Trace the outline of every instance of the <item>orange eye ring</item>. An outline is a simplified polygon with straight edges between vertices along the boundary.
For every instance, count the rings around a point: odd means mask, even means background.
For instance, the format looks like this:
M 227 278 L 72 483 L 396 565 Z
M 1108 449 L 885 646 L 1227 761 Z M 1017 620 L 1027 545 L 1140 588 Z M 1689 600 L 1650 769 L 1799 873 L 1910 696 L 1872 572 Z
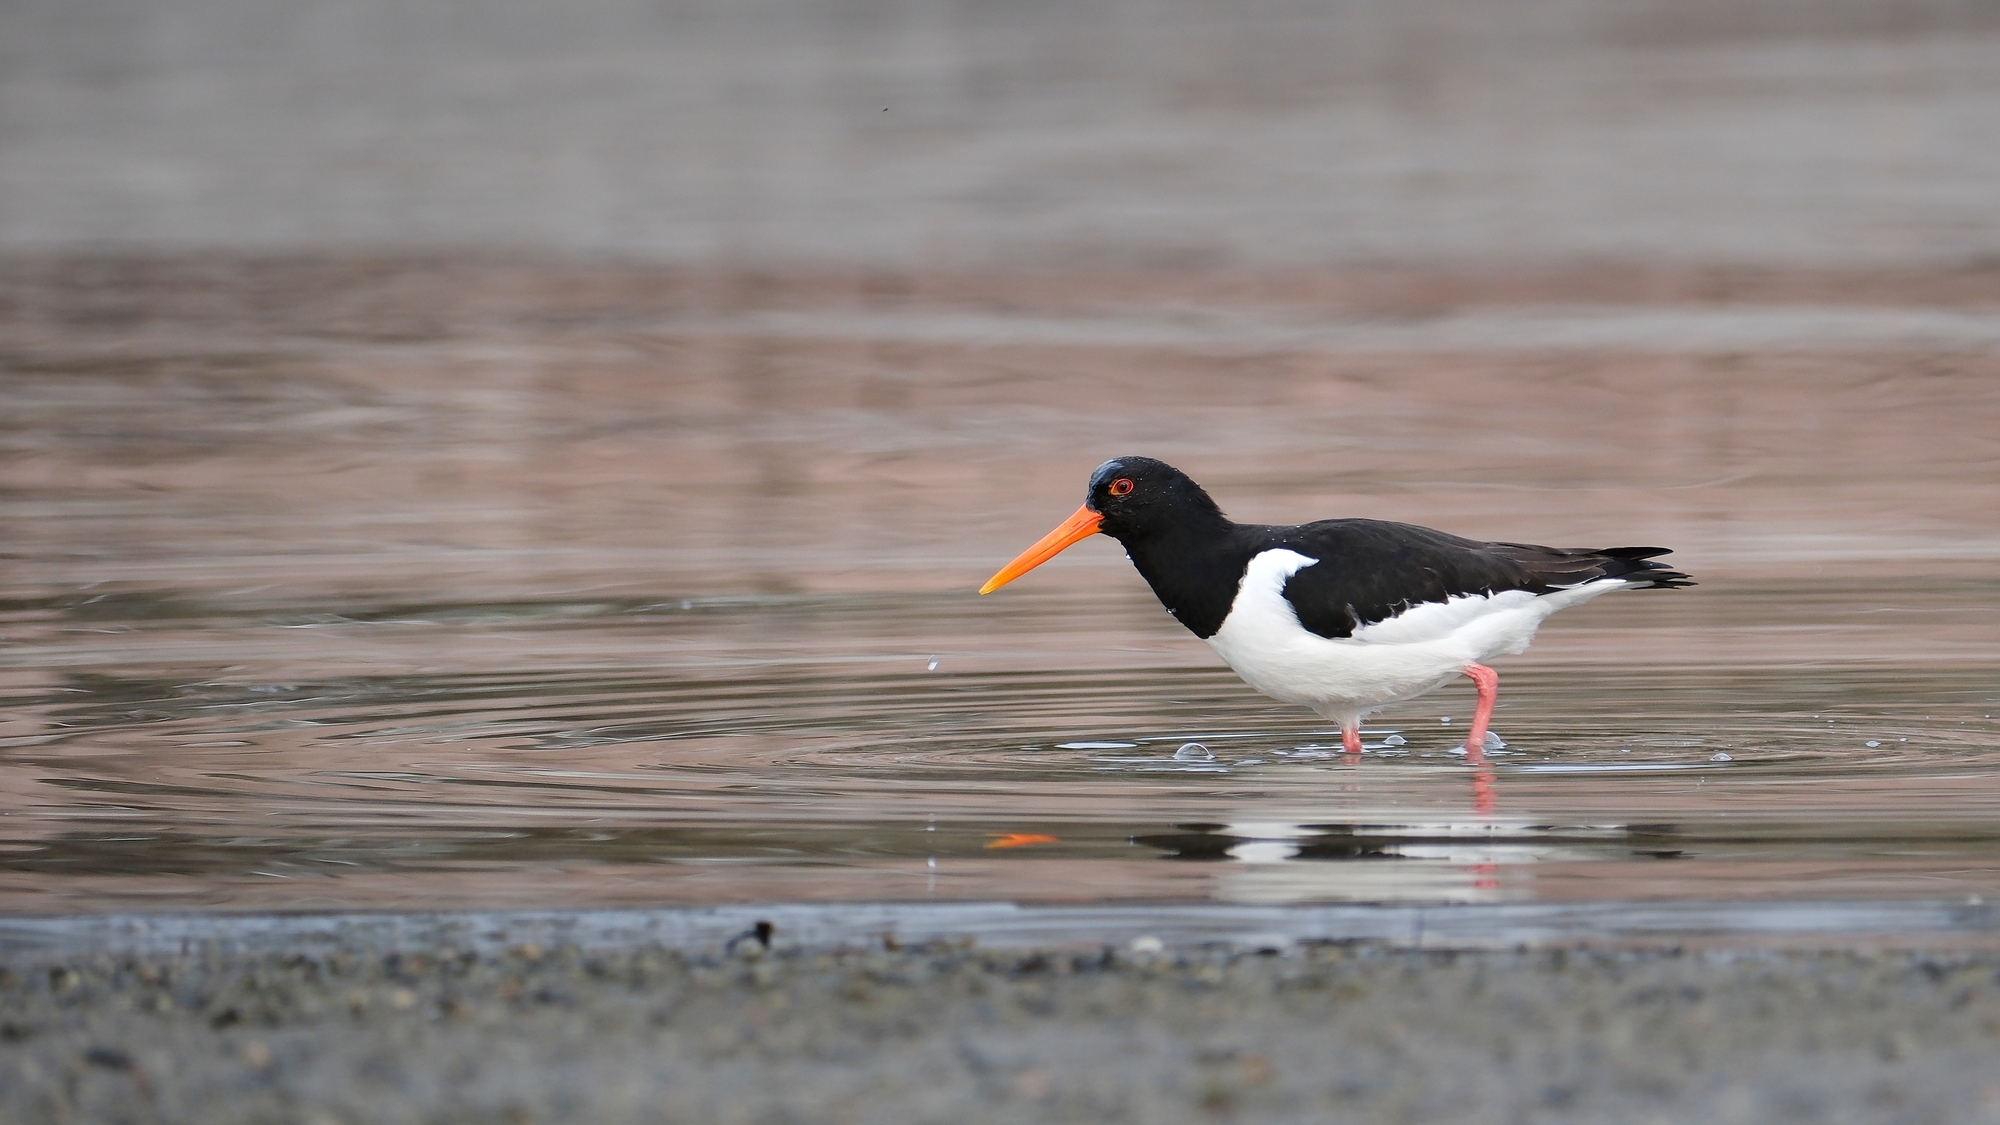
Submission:
M 1134 482 L 1128 478 L 1117 478 L 1109 487 L 1109 491 L 1112 495 L 1121 497 L 1130 494 L 1134 488 Z

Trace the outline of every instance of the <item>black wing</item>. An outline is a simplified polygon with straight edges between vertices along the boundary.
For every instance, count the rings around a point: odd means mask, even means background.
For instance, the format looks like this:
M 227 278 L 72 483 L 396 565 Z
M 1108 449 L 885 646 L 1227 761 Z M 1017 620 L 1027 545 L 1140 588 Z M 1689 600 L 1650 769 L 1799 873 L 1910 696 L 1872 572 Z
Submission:
M 1269 535 L 1272 547 L 1286 547 L 1322 561 L 1295 572 L 1283 590 L 1305 628 L 1322 637 L 1345 638 L 1362 626 L 1388 619 L 1419 603 L 1444 601 L 1453 596 L 1521 589 L 1540 594 L 1602 578 L 1624 578 L 1647 588 L 1692 586 L 1689 576 L 1651 559 L 1670 552 L 1660 547 L 1622 547 L 1591 550 L 1553 548 L 1524 544 L 1474 541 L 1418 526 L 1371 520 L 1349 519 L 1323 521 L 1291 528 L 1258 529 Z

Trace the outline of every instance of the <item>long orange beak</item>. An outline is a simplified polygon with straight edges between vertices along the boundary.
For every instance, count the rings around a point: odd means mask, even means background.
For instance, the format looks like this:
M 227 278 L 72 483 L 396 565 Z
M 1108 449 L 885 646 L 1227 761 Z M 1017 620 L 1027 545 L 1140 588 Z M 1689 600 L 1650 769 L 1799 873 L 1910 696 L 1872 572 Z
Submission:
M 1062 524 L 1006 565 L 980 588 L 979 593 L 983 595 L 1001 587 L 1056 555 L 1069 546 L 1098 532 L 1103 516 L 1085 505 Z

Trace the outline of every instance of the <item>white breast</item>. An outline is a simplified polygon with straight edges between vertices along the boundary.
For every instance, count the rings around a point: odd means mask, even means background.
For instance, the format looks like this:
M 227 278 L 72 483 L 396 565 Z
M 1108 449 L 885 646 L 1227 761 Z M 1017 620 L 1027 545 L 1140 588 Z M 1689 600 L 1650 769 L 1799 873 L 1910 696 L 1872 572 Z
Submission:
M 1249 562 L 1228 616 L 1208 643 L 1247 684 L 1273 698 L 1310 707 L 1325 717 L 1345 722 L 1389 703 L 1415 697 L 1449 682 L 1470 665 L 1526 649 L 1542 621 L 1555 611 L 1626 585 L 1622 579 L 1602 579 L 1543 595 L 1517 590 L 1488 595 L 1462 595 L 1441 603 L 1420 603 L 1389 619 L 1357 629 L 1351 638 L 1326 639 L 1304 629 L 1282 589 L 1294 573 L 1319 561 L 1282 547 L 1261 552 Z

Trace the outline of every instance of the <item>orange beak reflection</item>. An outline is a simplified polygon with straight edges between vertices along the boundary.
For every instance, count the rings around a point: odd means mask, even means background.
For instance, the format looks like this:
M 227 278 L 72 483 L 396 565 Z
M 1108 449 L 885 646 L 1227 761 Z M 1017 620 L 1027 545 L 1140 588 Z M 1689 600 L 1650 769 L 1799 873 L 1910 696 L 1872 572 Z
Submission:
M 1056 555 L 1069 546 L 1098 532 L 1103 516 L 1084 505 L 1067 520 L 1004 567 L 981 587 L 979 593 L 983 595 L 1001 587 Z
M 1060 842 L 1060 838 L 1052 835 L 1027 833 L 1006 833 L 999 836 L 983 846 L 987 849 L 1004 849 Z

